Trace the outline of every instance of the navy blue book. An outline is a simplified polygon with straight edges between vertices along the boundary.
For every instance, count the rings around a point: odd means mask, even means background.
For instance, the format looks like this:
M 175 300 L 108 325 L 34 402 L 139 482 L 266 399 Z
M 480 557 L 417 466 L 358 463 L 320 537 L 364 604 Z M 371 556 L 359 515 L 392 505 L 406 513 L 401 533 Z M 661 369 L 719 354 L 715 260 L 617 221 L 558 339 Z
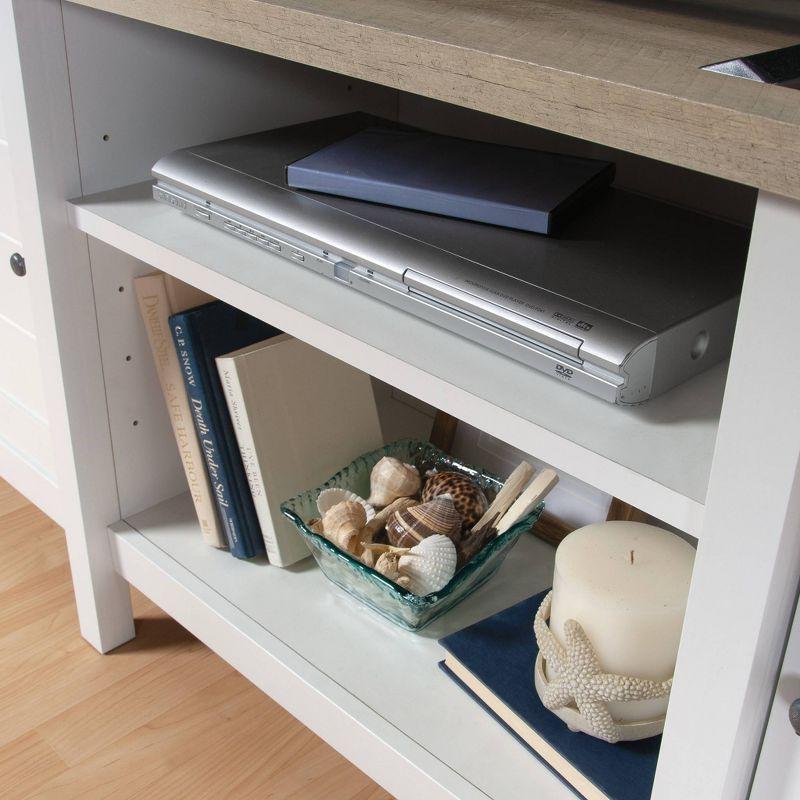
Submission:
M 614 163 L 449 137 L 418 131 L 368 128 L 345 138 L 287 166 L 287 183 L 292 187 L 539 233 L 548 234 L 583 202 L 589 200 L 610 183 L 614 175 Z
M 207 470 L 221 520 L 231 553 L 238 558 L 250 558 L 266 553 L 253 501 L 214 358 L 279 334 L 277 329 L 220 301 L 216 301 L 171 316 L 169 320 L 199 441 L 205 456 Z
M 542 592 L 439 641 L 447 651 L 446 659 L 439 666 L 525 746 L 579 795 L 590 800 L 647 800 L 651 795 L 661 740 L 660 736 L 635 742 L 610 744 L 578 732 L 570 732 L 565 723 L 543 706 L 534 688 L 534 665 L 538 650 L 533 630 L 533 618 L 547 592 Z

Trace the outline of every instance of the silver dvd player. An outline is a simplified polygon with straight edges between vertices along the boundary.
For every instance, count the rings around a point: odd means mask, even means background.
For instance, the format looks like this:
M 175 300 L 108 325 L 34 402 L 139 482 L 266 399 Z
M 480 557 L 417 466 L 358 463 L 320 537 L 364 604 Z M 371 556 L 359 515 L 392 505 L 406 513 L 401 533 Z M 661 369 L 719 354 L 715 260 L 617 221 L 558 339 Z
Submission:
M 749 237 L 748 229 L 613 188 L 566 223 L 557 238 L 287 188 L 285 166 L 367 125 L 393 124 L 357 113 L 180 150 L 161 158 L 154 167 L 154 198 L 266 250 L 471 339 L 612 403 L 635 404 L 656 396 L 726 357 L 730 350 Z

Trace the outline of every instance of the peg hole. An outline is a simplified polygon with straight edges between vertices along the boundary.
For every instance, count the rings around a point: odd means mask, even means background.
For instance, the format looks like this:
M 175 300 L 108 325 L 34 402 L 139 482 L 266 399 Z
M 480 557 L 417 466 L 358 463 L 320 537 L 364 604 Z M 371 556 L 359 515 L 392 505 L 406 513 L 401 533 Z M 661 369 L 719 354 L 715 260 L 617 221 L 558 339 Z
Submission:
M 137 420 L 133 420 L 132 423 L 133 427 L 137 427 L 139 425 L 139 421 Z
M 704 330 L 699 332 L 693 341 L 690 353 L 692 360 L 699 360 L 705 353 L 709 343 L 709 335 L 707 331 Z
M 111 141 L 110 140 L 110 134 L 107 133 L 102 136 L 102 140 L 105 142 Z

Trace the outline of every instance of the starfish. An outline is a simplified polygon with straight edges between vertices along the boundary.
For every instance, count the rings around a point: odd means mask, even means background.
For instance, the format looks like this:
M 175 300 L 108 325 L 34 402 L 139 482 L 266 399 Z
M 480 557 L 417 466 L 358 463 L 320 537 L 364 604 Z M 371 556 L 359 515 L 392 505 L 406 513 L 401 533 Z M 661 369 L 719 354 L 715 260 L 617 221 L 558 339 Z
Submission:
M 542 602 L 535 616 L 534 629 L 540 652 L 553 674 L 540 696 L 544 706 L 552 711 L 574 704 L 593 730 L 596 737 L 611 743 L 619 742 L 621 733 L 607 706 L 607 702 L 653 699 L 670 694 L 672 679 L 660 682 L 604 672 L 588 637 L 578 621 L 570 619 L 564 622 L 565 647 L 560 644 L 547 624 L 551 608 L 552 590 Z

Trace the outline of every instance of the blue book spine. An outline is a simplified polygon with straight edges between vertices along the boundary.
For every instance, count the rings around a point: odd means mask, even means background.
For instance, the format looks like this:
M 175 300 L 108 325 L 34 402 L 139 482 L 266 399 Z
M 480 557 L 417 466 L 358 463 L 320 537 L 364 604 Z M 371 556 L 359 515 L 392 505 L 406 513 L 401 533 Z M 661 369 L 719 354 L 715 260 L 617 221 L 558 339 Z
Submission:
M 231 553 L 236 557 L 245 559 L 264 554 L 263 542 L 249 490 L 244 498 L 237 491 L 235 481 L 236 465 L 225 442 L 225 409 L 219 407 L 221 392 L 214 392 L 214 381 L 218 381 L 218 377 L 209 373 L 207 361 L 198 350 L 202 339 L 193 331 L 193 320 L 189 314 L 175 314 L 170 319 L 171 330 L 182 372 L 197 434 L 204 457 L 215 500 Z M 248 499 L 251 507 L 251 514 L 246 513 Z M 247 535 L 254 530 L 257 536 Z

